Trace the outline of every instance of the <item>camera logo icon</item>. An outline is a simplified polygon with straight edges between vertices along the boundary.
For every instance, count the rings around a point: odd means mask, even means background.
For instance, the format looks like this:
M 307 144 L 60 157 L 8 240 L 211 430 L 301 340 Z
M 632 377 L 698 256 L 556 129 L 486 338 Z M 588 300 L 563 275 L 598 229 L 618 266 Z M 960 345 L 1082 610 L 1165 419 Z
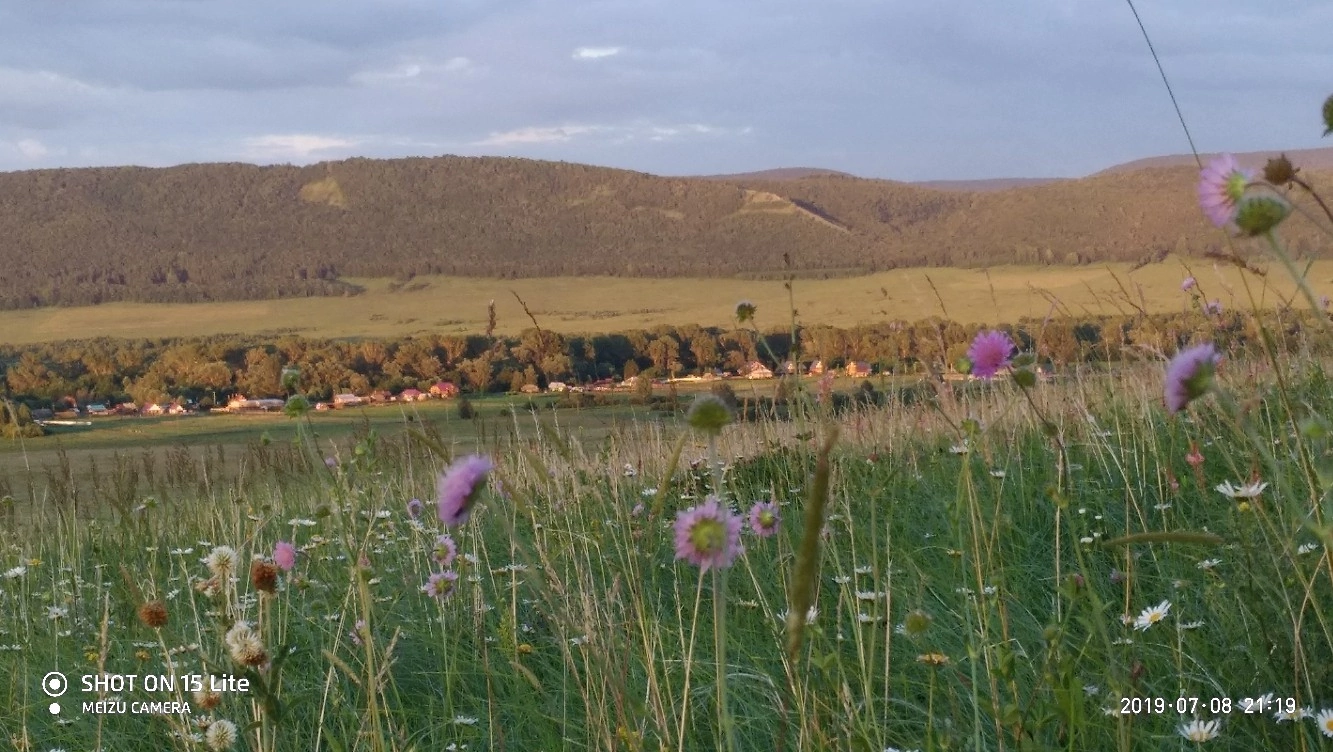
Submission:
M 41 687 L 43 692 L 50 697 L 55 698 L 62 696 L 68 689 L 69 684 L 66 676 L 59 672 L 52 671 L 43 677 Z

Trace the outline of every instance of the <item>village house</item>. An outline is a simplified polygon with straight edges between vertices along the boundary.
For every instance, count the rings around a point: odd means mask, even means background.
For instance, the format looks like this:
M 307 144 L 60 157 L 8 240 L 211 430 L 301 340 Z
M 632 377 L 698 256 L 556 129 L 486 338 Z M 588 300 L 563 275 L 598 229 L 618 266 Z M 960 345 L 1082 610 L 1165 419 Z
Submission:
M 333 396 L 333 406 L 338 408 L 362 405 L 364 400 L 359 396 L 353 393 L 342 393 Z
M 149 403 L 144 406 L 143 413 L 147 415 L 161 415 L 165 413 L 165 407 L 158 403 Z
M 774 375 L 771 369 L 759 361 L 752 361 L 745 367 L 744 374 L 745 378 L 750 379 L 771 379 Z
M 103 403 L 88 404 L 86 410 L 88 415 L 93 416 L 102 416 L 111 415 L 112 411 Z
M 386 403 L 394 400 L 390 392 L 383 390 L 376 390 L 370 394 L 369 401 L 373 403 Z
M 429 391 L 432 396 L 444 399 L 449 399 L 458 396 L 459 392 L 459 388 L 453 382 L 440 381 L 431 386 Z
M 810 364 L 807 374 L 816 376 L 825 373 L 826 367 L 822 360 L 817 359 Z
M 532 394 L 541 393 L 541 388 L 534 384 L 525 384 L 520 388 L 520 392 L 526 394 Z
M 552 392 L 563 392 L 568 391 L 569 387 L 565 382 L 553 381 L 548 384 L 547 391 Z
M 846 369 L 847 376 L 855 378 L 863 378 L 872 375 L 872 369 L 869 363 L 862 361 L 854 361 L 847 364 Z
M 414 402 L 428 398 L 424 393 L 417 389 L 413 388 L 409 388 L 404 390 L 398 395 L 397 400 L 404 402 Z

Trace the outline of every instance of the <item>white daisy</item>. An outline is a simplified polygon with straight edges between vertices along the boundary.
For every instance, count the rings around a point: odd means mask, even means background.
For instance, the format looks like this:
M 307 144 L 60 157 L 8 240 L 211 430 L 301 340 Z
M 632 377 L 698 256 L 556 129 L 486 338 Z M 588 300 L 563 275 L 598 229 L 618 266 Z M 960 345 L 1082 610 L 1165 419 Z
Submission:
M 1220 564 L 1222 559 L 1214 558 L 1203 560 L 1197 563 L 1197 568 L 1203 570 L 1210 570 Z
M 1165 600 L 1156 606 L 1145 609 L 1134 622 L 1134 628 L 1137 630 L 1146 630 L 1153 625 L 1164 619 L 1170 609 L 1171 605 L 1169 601 Z
M 1315 552 L 1320 547 L 1316 544 L 1312 543 L 1308 543 L 1298 546 L 1297 552 L 1299 555 L 1303 555 Z
M 1219 720 L 1203 721 L 1197 719 L 1178 727 L 1178 733 L 1187 740 L 1201 742 L 1212 740 L 1218 736 Z
M 1324 708 L 1320 710 L 1316 717 L 1316 724 L 1318 728 L 1326 737 L 1333 738 L 1333 709 Z
M 1275 713 L 1274 718 L 1279 723 L 1290 721 L 1299 721 L 1312 716 L 1312 711 L 1309 707 L 1302 708 L 1298 707 L 1292 712 L 1281 710 Z
M 1229 481 L 1216 486 L 1215 490 L 1232 499 L 1255 499 L 1269 484 L 1265 482 L 1256 482 L 1233 487 Z

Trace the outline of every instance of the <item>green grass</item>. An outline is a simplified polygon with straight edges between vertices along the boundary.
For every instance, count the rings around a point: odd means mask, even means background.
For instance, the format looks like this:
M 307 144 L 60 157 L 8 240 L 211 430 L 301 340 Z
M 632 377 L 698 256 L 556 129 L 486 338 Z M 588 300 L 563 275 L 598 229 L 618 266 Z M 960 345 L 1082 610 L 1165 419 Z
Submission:
M 747 298 L 769 313 L 789 311 L 788 295 L 781 281 L 718 279 L 559 278 L 504 280 L 473 278 L 420 277 L 412 281 L 409 291 L 391 291 L 387 279 L 352 280 L 368 290 L 356 298 L 319 298 L 186 304 L 119 304 L 0 312 L 0 344 L 19 344 L 96 337 L 175 337 L 226 334 L 297 334 L 315 338 L 394 337 L 415 334 L 479 333 L 486 330 L 488 302 L 496 302 L 499 335 L 515 334 L 532 325 L 512 294 L 521 295 L 543 328 L 566 333 L 617 332 L 666 325 L 732 326 L 736 301 Z M 893 319 L 915 320 L 942 313 L 961 323 L 995 323 L 1067 313 L 1075 315 L 1181 311 L 1190 305 L 1178 289 L 1188 266 L 1210 293 L 1232 309 L 1249 302 L 1236 270 L 1207 260 L 1175 258 L 1131 272 L 1127 264 L 1056 267 L 1001 266 L 990 269 L 902 269 L 869 276 L 797 282 L 795 303 L 803 323 L 844 327 Z M 1267 307 L 1290 298 L 1294 285 L 1282 275 L 1252 281 Z M 1328 291 L 1333 277 L 1333 261 L 1315 261 L 1306 276 L 1318 291 Z M 781 317 L 767 319 L 781 326 Z
M 946 392 L 933 402 L 854 408 L 830 423 L 814 403 L 806 417 L 734 424 L 721 434 L 722 490 L 742 511 L 757 499 L 777 498 L 785 520 L 773 539 L 744 535 L 745 553 L 726 572 L 726 699 L 740 749 L 1189 749 L 1177 727 L 1194 717 L 1222 720 L 1211 749 L 1330 749 L 1311 720 L 1278 725 L 1271 713 L 1245 714 L 1238 700 L 1270 691 L 1316 709 L 1333 707 L 1333 590 L 1328 556 L 1305 522 L 1323 501 L 1296 457 L 1323 458 L 1328 438 L 1291 431 L 1294 421 L 1333 410 L 1328 381 L 1315 362 L 1283 363 L 1291 378 L 1285 393 L 1232 367 L 1227 391 L 1257 398 L 1242 414 L 1211 398 L 1172 420 L 1160 411 L 1160 369 L 1144 367 L 1039 387 L 1033 403 L 1060 432 L 1054 444 L 1014 384 Z M 273 685 L 268 705 L 257 695 L 226 697 L 212 714 L 250 728 L 238 748 L 255 749 L 609 749 L 712 749 L 719 739 L 712 578 L 674 559 L 669 520 L 710 490 L 707 444 L 675 420 L 626 408 L 595 436 L 579 414 L 545 413 L 545 428 L 488 432 L 470 442 L 445 430 L 438 441 L 401 431 L 346 429 L 335 469 L 321 462 L 335 424 L 291 422 L 300 436 L 247 450 L 248 472 L 208 485 L 186 482 L 82 518 L 52 486 L 41 503 L 12 508 L 0 551 L 0 585 L 0 707 L 10 708 L 3 729 L 18 748 L 198 749 L 172 736 L 189 719 L 83 715 L 77 678 L 57 723 L 36 683 L 44 673 L 241 673 L 222 640 L 233 619 L 255 620 L 270 657 L 289 652 Z M 431 509 L 414 524 L 403 506 L 412 497 L 431 500 L 442 447 L 455 442 L 495 456 L 498 481 L 455 537 L 462 553 L 456 593 L 441 601 L 423 595 L 440 526 Z M 784 653 L 780 619 L 793 578 L 818 443 L 838 425 L 813 622 L 794 661 Z M 259 595 L 244 571 L 252 555 L 268 555 L 277 540 L 293 540 L 303 551 L 275 595 Z M 209 576 L 200 560 L 216 545 L 234 546 L 242 566 L 234 594 L 209 597 L 195 587 Z M 1250 505 L 1229 501 L 1211 487 L 1247 479 L 1256 467 L 1270 486 Z M 139 624 L 135 611 L 145 599 L 163 599 L 171 617 L 160 633 Z M 1110 716 L 1122 698 L 1168 698 L 1166 713 Z M 1165 600 L 1168 618 L 1141 631 L 1120 623 Z M 1165 534 L 1169 541 L 1104 547 L 1108 539 L 1143 533 Z M 661 518 L 636 509 L 667 483 Z M 954 428 L 975 419 L 966 454 Z M 1175 713 L 1178 697 L 1200 700 L 1193 713 Z M 1193 443 L 1206 458 L 1197 471 L 1185 459 Z M 906 630 L 912 613 L 928 615 L 925 630 Z M 684 437 L 679 468 L 669 471 L 677 438 Z M 123 699 L 165 699 L 139 690 Z M 1221 542 L 1182 535 L 1207 530 Z

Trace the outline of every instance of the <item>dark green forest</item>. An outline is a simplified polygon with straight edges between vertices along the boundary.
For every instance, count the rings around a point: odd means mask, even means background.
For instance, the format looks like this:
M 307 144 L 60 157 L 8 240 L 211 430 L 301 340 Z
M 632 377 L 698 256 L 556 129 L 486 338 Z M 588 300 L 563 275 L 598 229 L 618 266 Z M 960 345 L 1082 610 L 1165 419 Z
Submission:
M 387 160 L 354 159 L 302 167 L 202 164 L 163 168 L 124 167 L 42 170 L 0 174 L 0 309 L 93 304 L 112 301 L 182 302 L 357 294 L 347 278 L 434 274 L 505 277 L 608 274 L 651 277 L 765 275 L 784 270 L 784 254 L 797 274 L 846 275 L 903 267 L 1136 261 L 1220 250 L 1223 238 L 1207 225 L 1194 200 L 1194 168 L 1147 169 L 991 192 L 938 191 L 896 182 L 827 174 L 796 178 L 669 178 L 592 166 L 518 159 L 445 157 Z M 1297 254 L 1314 253 L 1313 229 L 1297 215 L 1283 229 Z M 1329 175 L 1316 173 L 1305 177 L 1327 185 Z
M 546 386 L 549 382 L 586 383 L 609 378 L 682 376 L 725 369 L 735 372 L 756 359 L 773 368 L 794 356 L 803 364 L 819 359 L 832 369 L 853 361 L 868 361 L 878 373 L 921 374 L 962 357 L 979 328 L 933 318 L 914 322 L 897 321 L 845 329 L 819 325 L 797 329 L 798 352 L 793 352 L 791 331 L 666 326 L 616 334 L 571 336 L 530 328 L 517 337 L 437 336 L 380 341 L 315 340 L 298 338 L 221 337 L 162 340 L 96 340 L 0 347 L 4 394 L 9 400 L 34 408 L 69 402 L 80 403 L 132 400 L 140 404 L 173 399 L 196 401 L 205 406 L 224 402 L 234 392 L 256 397 L 284 395 L 282 371 L 292 366 L 300 370 L 300 390 L 313 399 L 328 399 L 332 393 L 424 388 L 439 380 L 451 380 L 471 392 L 519 391 L 524 385 Z M 1171 353 L 1182 344 L 1209 339 L 1233 354 L 1257 352 L 1261 342 L 1255 317 L 1230 312 L 1211 316 L 1200 313 L 1023 321 L 1006 328 L 1021 347 L 1057 369 L 1077 364 L 1151 360 Z M 1301 332 L 1313 322 L 1312 314 L 1286 309 L 1264 314 L 1277 347 L 1292 351 L 1309 344 Z

